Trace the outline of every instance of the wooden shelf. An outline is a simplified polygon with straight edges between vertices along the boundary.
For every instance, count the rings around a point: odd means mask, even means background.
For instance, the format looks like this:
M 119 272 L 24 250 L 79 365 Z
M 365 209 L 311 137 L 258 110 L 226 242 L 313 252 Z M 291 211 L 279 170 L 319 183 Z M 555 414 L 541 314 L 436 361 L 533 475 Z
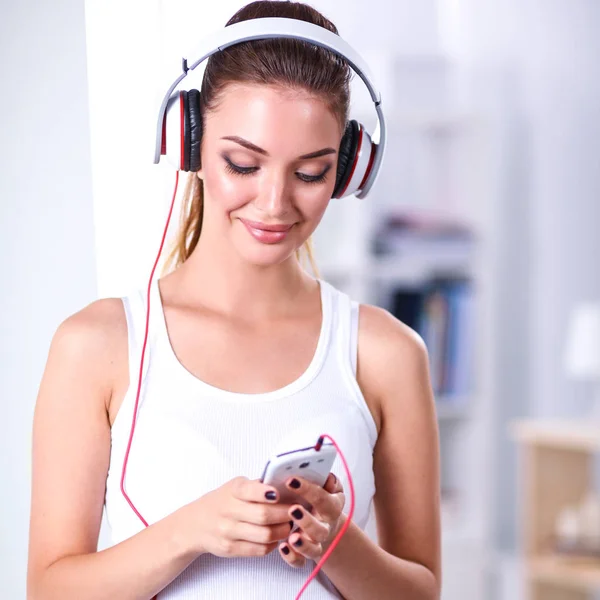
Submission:
M 542 583 L 546 583 L 588 592 L 600 591 L 600 561 L 592 559 L 577 559 L 554 555 L 548 555 L 528 559 L 527 565 L 530 578 Z
M 564 509 L 578 504 L 593 487 L 592 467 L 594 453 L 600 449 L 600 422 L 589 421 L 541 420 L 526 419 L 511 424 L 511 434 L 519 442 L 522 498 L 522 546 L 528 594 L 526 600 L 592 600 L 596 591 L 600 591 L 600 560 L 552 553 L 549 545 L 554 538 L 557 519 Z
M 600 423 L 591 423 L 587 421 L 565 421 L 561 420 L 535 421 L 525 421 L 514 423 L 511 427 L 512 433 L 517 440 L 538 446 L 545 446 L 567 450 L 577 450 L 589 452 L 600 451 Z

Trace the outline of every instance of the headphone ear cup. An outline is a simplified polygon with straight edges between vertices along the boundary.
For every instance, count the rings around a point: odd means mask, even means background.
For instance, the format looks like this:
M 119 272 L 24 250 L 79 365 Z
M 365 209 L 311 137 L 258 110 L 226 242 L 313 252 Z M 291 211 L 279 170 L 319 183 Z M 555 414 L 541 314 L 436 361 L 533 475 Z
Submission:
M 189 171 L 190 143 L 190 127 L 188 91 L 181 91 L 182 115 L 182 127 L 181 134 L 183 138 L 181 164 L 181 170 L 185 171 Z
M 195 172 L 199 170 L 201 166 L 201 156 L 200 152 L 202 136 L 202 121 L 200 107 L 200 93 L 196 88 L 188 91 L 187 100 L 187 109 L 189 116 L 189 151 L 188 170 Z
M 202 130 L 202 125 L 200 115 L 200 93 L 196 90 L 179 90 L 169 98 L 164 117 L 162 140 L 163 154 L 166 154 L 168 161 L 177 169 L 183 171 L 197 171 L 200 166 L 200 146 Z
M 359 123 L 355 120 L 350 120 L 347 125 L 339 147 L 336 180 L 335 188 L 331 197 L 338 198 L 347 185 L 355 159 L 358 145 L 359 131 Z

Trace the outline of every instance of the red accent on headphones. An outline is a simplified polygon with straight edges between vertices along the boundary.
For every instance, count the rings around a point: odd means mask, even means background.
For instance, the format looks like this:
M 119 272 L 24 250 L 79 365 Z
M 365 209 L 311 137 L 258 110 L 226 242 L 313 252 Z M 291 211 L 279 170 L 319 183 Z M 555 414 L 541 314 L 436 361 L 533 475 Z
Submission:
M 184 133 L 185 121 L 184 106 L 183 95 L 184 91 L 180 91 L 179 101 L 180 103 L 180 142 L 181 146 L 180 151 L 180 164 L 179 169 L 183 169 L 185 164 L 184 156 L 185 148 L 185 140 Z
M 163 119 L 162 128 L 161 149 L 161 155 L 166 155 L 167 150 L 166 145 L 166 132 L 167 116 L 167 112 L 166 110 Z
M 365 173 L 364 177 L 359 186 L 359 189 L 362 189 L 371 171 L 371 170 L 375 155 L 375 144 L 371 144 L 371 151 L 369 160 Z

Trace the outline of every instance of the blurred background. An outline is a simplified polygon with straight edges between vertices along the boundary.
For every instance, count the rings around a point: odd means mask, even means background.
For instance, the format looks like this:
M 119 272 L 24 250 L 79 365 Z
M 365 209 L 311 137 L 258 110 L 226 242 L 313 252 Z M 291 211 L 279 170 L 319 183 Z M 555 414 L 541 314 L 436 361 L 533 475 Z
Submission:
M 388 145 L 380 178 L 367 199 L 333 200 L 314 240 L 320 275 L 361 301 L 380 304 L 420 332 L 428 345 L 438 410 L 442 456 L 444 600 L 588 600 L 600 589 L 600 507 L 596 453 L 600 447 L 600 276 L 598 272 L 600 201 L 600 1 L 593 0 L 314 0 L 309 3 L 335 22 L 342 36 L 365 58 L 379 87 L 388 126 Z M 159 100 L 202 35 L 221 27 L 244 1 L 138 0 L 96 2 L 23 0 L 0 5 L 0 78 L 4 84 L 0 104 L 0 258 L 5 281 L 0 299 L 0 394 L 5 417 L 1 445 L 0 572 L 4 598 L 24 598 L 30 490 L 31 423 L 36 395 L 52 335 L 61 321 L 98 297 L 119 296 L 147 282 L 168 211 L 174 175 L 168 166 L 151 164 Z M 376 116 L 360 78 L 354 77 L 352 115 L 374 132 Z M 201 67 L 184 80 L 185 88 L 200 87 Z

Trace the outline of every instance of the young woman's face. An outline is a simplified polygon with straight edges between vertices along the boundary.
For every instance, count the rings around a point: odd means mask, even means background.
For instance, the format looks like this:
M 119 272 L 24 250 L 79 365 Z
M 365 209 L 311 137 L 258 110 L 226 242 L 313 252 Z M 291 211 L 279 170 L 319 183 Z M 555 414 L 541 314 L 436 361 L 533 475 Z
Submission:
M 336 119 L 323 102 L 301 93 L 294 93 L 273 87 L 235 84 L 228 88 L 218 109 L 207 115 L 202 141 L 202 169 L 197 173 L 204 181 L 204 205 L 203 229 L 207 228 L 232 245 L 239 254 L 252 263 L 263 265 L 281 263 L 306 241 L 320 221 L 334 190 L 339 146 L 342 132 Z

